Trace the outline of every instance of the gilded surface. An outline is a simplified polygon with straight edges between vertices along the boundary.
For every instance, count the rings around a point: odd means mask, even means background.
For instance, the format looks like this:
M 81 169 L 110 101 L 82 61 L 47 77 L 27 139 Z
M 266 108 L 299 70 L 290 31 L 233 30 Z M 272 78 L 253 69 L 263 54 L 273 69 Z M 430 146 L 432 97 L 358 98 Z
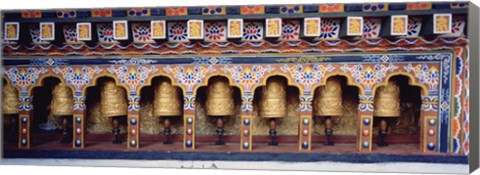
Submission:
M 287 116 L 287 102 L 286 83 L 285 79 L 281 77 L 272 77 L 267 80 L 266 86 L 261 93 L 260 99 L 259 114 L 260 117 L 269 118 L 281 118 Z
M 399 85 L 397 81 L 390 80 L 387 84 L 388 85 L 377 88 L 374 101 L 374 116 L 383 117 L 396 117 L 400 116 L 400 90 Z
M 227 79 L 219 77 L 213 77 L 209 82 L 209 86 L 208 84 L 207 89 L 206 96 L 207 94 L 206 105 L 206 114 L 210 116 L 230 116 L 234 114 L 234 100 L 232 97 L 233 92 L 233 88 L 228 83 Z
M 3 97 L 2 102 L 3 102 L 2 107 L 3 114 L 18 114 L 20 105 L 19 96 L 17 89 L 12 85 L 10 85 L 4 84 L 2 92 Z
M 123 116 L 127 115 L 127 103 L 126 94 L 125 90 L 121 87 L 117 87 L 114 80 L 106 80 L 102 86 L 101 95 L 101 115 L 104 117 L 108 117 Z
M 212 116 L 206 115 L 206 96 L 198 94 L 197 97 L 195 113 L 195 131 L 197 135 L 216 135 L 216 127 L 215 122 L 218 117 L 216 116 Z M 241 101 L 240 94 L 239 90 L 235 90 L 234 95 L 229 97 L 234 100 L 233 114 L 228 117 L 223 117 L 224 122 L 224 126 L 223 128 L 225 132 L 224 135 L 234 135 L 238 136 L 240 134 L 241 118 Z M 202 88 L 206 90 L 208 88 Z
M 73 95 L 71 90 L 66 84 L 62 83 L 58 83 L 54 88 L 52 94 L 51 110 L 53 115 L 61 116 L 66 115 L 73 115 L 73 104 L 74 106 Z
M 163 79 L 157 84 L 156 84 L 154 92 L 154 101 L 153 116 L 173 116 L 180 117 L 182 116 L 183 108 L 182 103 L 179 97 L 181 93 L 179 89 L 171 85 L 170 81 L 165 79 Z
M 330 77 L 327 81 L 325 86 L 321 86 L 317 88 L 315 93 L 315 97 L 313 101 L 313 114 L 319 116 L 343 116 L 342 93 L 342 85 L 339 77 Z
M 298 130 L 299 114 L 298 108 L 300 103 L 299 98 L 299 91 L 296 87 L 286 86 L 287 93 L 285 97 L 285 101 L 286 113 L 283 118 L 276 118 L 276 125 L 277 135 L 281 135 L 298 136 Z M 259 115 L 260 108 L 261 110 L 259 97 L 261 96 L 261 92 L 263 91 L 264 87 L 260 87 L 256 90 L 253 104 L 254 108 L 252 122 L 253 127 L 252 134 L 256 136 L 269 136 L 269 118 L 264 118 Z
M 88 89 L 87 94 L 86 104 L 87 108 L 87 121 L 88 119 L 87 128 L 87 132 L 91 134 L 111 134 L 112 132 L 112 123 L 111 118 L 103 117 L 102 118 L 101 111 L 101 102 L 99 98 L 101 89 L 100 86 L 96 86 Z M 120 123 L 120 132 L 122 133 L 126 133 L 127 128 L 126 124 L 122 123 Z

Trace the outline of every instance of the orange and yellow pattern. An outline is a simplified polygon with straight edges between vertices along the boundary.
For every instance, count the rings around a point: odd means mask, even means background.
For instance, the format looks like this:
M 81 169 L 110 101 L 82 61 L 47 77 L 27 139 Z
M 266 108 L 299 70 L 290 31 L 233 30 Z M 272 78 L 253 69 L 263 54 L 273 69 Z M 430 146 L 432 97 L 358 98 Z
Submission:
M 127 30 L 127 25 L 126 21 L 114 21 L 114 38 L 117 39 L 128 39 Z
M 44 40 L 53 40 L 54 38 L 54 23 L 41 23 L 40 25 L 41 35 L 41 39 Z
M 169 16 L 181 16 L 188 15 L 188 12 L 187 7 L 171 7 L 166 9 L 166 15 Z
M 266 36 L 269 37 L 280 37 L 281 35 L 281 18 L 267 18 L 266 21 L 267 27 Z
M 363 18 L 361 17 L 348 17 L 348 24 L 347 35 L 352 36 L 358 36 L 362 34 L 363 30 Z
M 319 5 L 319 12 L 322 13 L 340 12 L 344 12 L 344 4 L 321 4 L 323 5 Z
M 259 5 L 255 6 L 241 6 L 240 9 L 241 14 L 264 14 L 265 12 L 264 6 L 262 5 Z
M 32 11 L 23 11 L 22 14 L 22 18 L 41 18 L 42 16 L 42 14 L 40 10 L 36 10 Z
M 229 19 L 228 22 L 228 37 L 231 38 L 239 38 L 243 36 L 242 27 L 243 29 L 243 19 Z
M 91 24 L 89 23 L 81 23 L 77 24 L 78 35 L 78 39 L 81 40 L 91 40 Z
M 6 32 L 5 35 L 5 40 L 18 40 L 19 36 L 18 37 L 19 30 L 18 32 L 19 28 L 19 23 L 5 23 Z
M 94 17 L 112 17 L 112 10 L 110 9 L 92 9 L 91 12 L 91 16 Z
M 203 20 L 189 20 L 188 23 L 188 38 L 195 39 L 199 39 L 203 38 Z
M 392 16 L 392 29 L 391 34 L 394 35 L 406 35 L 407 33 L 407 26 L 408 16 L 403 15 L 401 16 Z
M 407 6 L 407 8 L 405 9 L 410 10 L 431 10 L 432 8 L 432 3 L 428 3 L 427 2 L 423 3 L 408 3 Z
M 451 31 L 451 23 L 452 19 L 451 14 L 435 14 L 434 17 L 434 32 L 435 34 L 440 33 L 450 33 Z
M 159 20 L 161 21 L 151 21 L 151 27 L 152 25 L 151 31 L 153 40 L 154 39 L 162 39 L 166 38 L 165 29 L 165 21 L 163 20 Z
M 304 26 L 305 30 L 304 35 L 307 36 L 319 36 L 320 34 L 320 18 L 305 18 L 304 21 Z

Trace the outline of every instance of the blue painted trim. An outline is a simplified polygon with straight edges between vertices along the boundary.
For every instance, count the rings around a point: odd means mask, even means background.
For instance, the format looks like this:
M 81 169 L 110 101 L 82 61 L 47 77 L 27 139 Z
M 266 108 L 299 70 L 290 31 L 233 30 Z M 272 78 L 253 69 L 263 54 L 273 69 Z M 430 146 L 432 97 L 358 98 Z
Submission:
M 91 11 L 90 10 L 88 11 L 77 11 L 77 18 L 87 18 L 91 17 Z
M 211 161 L 215 160 L 224 161 L 272 161 L 295 162 L 316 162 L 329 161 L 355 163 L 373 163 L 396 162 L 411 162 L 434 163 L 468 164 L 468 156 L 440 155 L 405 155 L 383 154 L 366 154 L 362 153 L 354 154 L 313 153 L 276 153 L 254 152 L 234 152 L 228 153 L 220 152 L 178 152 L 140 151 L 95 151 L 79 150 L 57 151 L 39 151 L 27 150 L 23 151 L 13 150 L 6 150 L 4 153 L 4 158 L 64 158 L 87 159 L 124 159 L 147 160 L 192 160 Z
M 188 7 L 188 15 L 202 15 L 202 8 L 200 7 Z
M 398 10 L 405 10 L 406 8 L 406 4 L 389 4 L 389 10 L 393 11 Z
M 226 7 L 226 14 L 229 15 L 239 15 L 240 13 L 240 7 L 234 6 L 229 6 L 231 7 Z
M 451 4 L 449 3 L 451 2 L 445 2 L 441 3 L 433 3 L 432 5 L 432 9 L 450 9 Z
M 363 7 L 362 4 L 345 4 L 344 7 L 344 11 L 347 12 L 361 12 Z
M 268 14 L 276 14 L 280 13 L 280 6 L 265 6 L 265 13 Z
M 153 8 L 149 11 L 151 11 L 151 16 L 165 16 L 165 9 L 155 8 Z
M 125 17 L 126 15 L 126 11 L 124 10 L 116 10 L 112 9 L 112 17 Z
M 303 12 L 306 13 L 318 13 L 319 11 L 319 6 L 317 5 L 303 5 Z
M 287 58 L 299 58 L 305 56 L 305 55 L 270 56 L 221 56 L 209 56 L 191 57 L 185 56 L 179 57 L 159 56 L 136 58 L 78 58 L 74 57 L 70 58 L 3 58 L 3 65 L 8 66 L 47 66 L 70 65 L 114 65 L 116 61 L 119 65 L 123 61 L 131 60 L 138 61 L 146 61 L 145 64 L 160 65 L 167 65 L 178 64 L 189 65 L 193 64 L 197 65 L 206 64 L 212 64 L 208 61 L 214 58 L 220 61 L 215 64 L 292 64 L 297 62 L 282 62 Z M 330 60 L 324 60 L 321 62 L 314 62 L 317 63 L 383 63 L 380 59 L 381 56 L 386 55 L 392 56 L 392 59 L 384 63 L 409 62 L 432 62 L 441 63 L 441 60 L 427 60 L 419 59 L 416 57 L 425 56 L 433 56 L 439 53 L 445 54 L 449 54 L 449 52 L 439 52 L 435 53 L 420 53 L 408 54 L 404 53 L 390 54 L 360 54 L 362 53 L 355 54 L 333 55 L 306 55 L 307 57 L 314 57 L 327 58 Z M 303 64 L 309 62 L 299 62 L 298 63 Z

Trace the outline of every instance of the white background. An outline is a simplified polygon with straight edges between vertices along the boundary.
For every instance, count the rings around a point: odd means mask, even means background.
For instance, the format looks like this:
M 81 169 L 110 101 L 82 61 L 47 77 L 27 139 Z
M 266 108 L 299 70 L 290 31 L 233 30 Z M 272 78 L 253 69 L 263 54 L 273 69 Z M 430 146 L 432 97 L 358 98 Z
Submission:
M 293 173 L 300 175 L 319 174 L 334 174 L 338 175 L 357 174 L 363 175 L 372 174 L 380 174 L 378 173 L 362 173 L 340 172 L 323 172 L 301 171 L 276 171 L 254 170 L 223 170 L 201 169 L 178 169 L 156 168 L 131 168 L 109 167 L 100 167 L 44 166 L 32 166 L 2 165 L 0 168 L 0 174 L 4 175 L 19 174 L 24 174 L 39 175 L 46 174 L 51 175 L 55 174 L 70 175 L 75 174 L 88 175 L 92 174 L 117 175 L 121 175 L 125 174 L 132 175 L 147 175 L 151 174 L 174 175 L 180 174 L 199 175 L 226 174 L 232 175 L 241 174 L 258 175 L 256 174 L 269 175 L 277 174 L 284 175 L 290 175 Z M 21 9 L 38 9 L 61 8 L 90 8 L 97 7 L 101 8 L 108 7 L 144 7 L 167 6 L 195 6 L 218 5 L 236 5 L 259 4 L 285 4 L 300 3 L 304 4 L 319 3 L 339 3 L 343 1 L 319 0 L 298 0 L 296 1 L 288 0 L 206 0 L 202 1 L 198 0 L 116 0 L 111 1 L 103 0 L 14 0 L 8 1 L 4 0 L 0 0 L 0 10 Z M 349 2 L 361 3 L 366 2 L 375 2 L 380 0 L 349 0 Z M 353 166 L 346 166 L 334 167 L 340 171 L 344 171 Z M 384 2 L 412 2 L 412 0 L 397 1 L 387 0 L 381 0 Z M 480 171 L 476 171 L 474 174 L 480 175 Z M 123 166 L 136 166 L 131 164 L 127 164 Z M 368 167 L 365 165 L 366 171 L 368 171 Z M 477 0 L 473 3 L 479 4 Z M 428 168 L 427 164 L 424 168 Z M 389 173 L 392 174 L 399 174 L 397 173 Z M 376 168 L 382 168 L 381 166 Z

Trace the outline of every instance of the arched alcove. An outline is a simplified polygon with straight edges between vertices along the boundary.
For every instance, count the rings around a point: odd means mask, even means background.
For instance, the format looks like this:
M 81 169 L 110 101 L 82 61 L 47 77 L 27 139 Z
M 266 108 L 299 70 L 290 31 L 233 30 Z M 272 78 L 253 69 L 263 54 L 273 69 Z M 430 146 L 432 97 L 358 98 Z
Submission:
M 183 91 L 180 87 L 174 86 L 172 87 L 176 89 L 177 96 L 176 97 L 179 103 L 180 102 L 179 107 L 181 111 L 180 115 L 169 115 L 155 116 L 154 112 L 155 108 L 154 101 L 157 100 L 159 94 L 156 94 L 155 89 L 159 87 L 161 82 L 168 82 L 171 86 L 172 82 L 171 79 L 165 76 L 159 76 L 152 78 L 151 85 L 142 87 L 140 91 L 140 113 L 139 111 L 140 119 L 140 140 L 142 140 L 142 146 L 148 146 L 152 145 L 163 147 L 162 142 L 166 141 L 165 130 L 165 120 L 168 119 L 170 124 L 170 140 L 176 145 L 181 145 L 183 141 L 183 106 L 184 104 Z M 175 98 L 172 95 L 171 98 Z
M 31 146 L 40 146 L 50 142 L 59 142 L 62 137 L 62 130 L 61 132 L 62 124 L 62 118 L 58 116 L 53 115 L 52 110 L 52 97 L 53 91 L 56 85 L 57 85 L 62 81 L 56 77 L 47 77 L 41 80 L 41 86 L 38 86 L 32 89 L 32 97 L 33 115 L 31 118 L 31 128 L 30 132 L 31 138 Z
M 7 77 L 2 77 L 2 105 L 3 133 L 5 133 L 2 138 L 4 146 L 10 145 L 15 146 L 18 144 L 18 116 L 19 110 L 14 110 L 16 104 L 20 104 L 20 101 L 18 99 L 19 94 L 18 89 L 12 86 L 6 78 Z M 7 89 L 6 86 L 11 86 Z M 3 109 L 6 107 L 7 109 Z
M 331 141 L 336 144 L 356 144 L 356 135 L 358 131 L 358 115 L 359 93 L 359 88 L 355 86 L 348 85 L 346 76 L 332 76 L 327 78 L 326 82 L 333 79 L 337 80 L 340 84 L 341 89 L 342 115 L 330 116 L 332 120 L 333 126 L 333 135 Z M 312 150 L 317 148 L 322 149 L 324 148 L 323 142 L 324 144 L 326 140 L 325 127 L 324 122 L 327 115 L 321 116 L 315 113 L 317 106 L 312 102 L 314 124 L 312 127 L 313 131 L 312 140 Z M 321 99 L 320 88 L 324 88 L 327 84 L 318 86 L 311 92 L 314 92 L 313 97 L 313 101 Z M 348 146 L 354 150 L 355 146 Z
M 208 79 L 208 82 L 206 86 L 199 87 L 196 92 L 195 111 L 195 121 L 196 147 L 200 149 L 203 147 L 214 144 L 218 140 L 217 131 L 217 121 L 220 117 L 223 121 L 223 134 L 222 139 L 226 144 L 228 146 L 232 146 L 237 147 L 240 140 L 239 136 L 240 134 L 241 112 L 241 92 L 239 88 L 231 84 L 228 78 L 223 76 L 213 76 Z M 232 91 L 231 98 L 233 98 L 233 114 L 226 116 L 213 116 L 207 115 L 206 109 L 207 107 L 207 94 L 208 88 L 214 81 L 220 81 L 224 83 L 228 83 L 228 87 L 230 87 Z
M 112 130 L 113 128 L 112 123 L 113 117 L 103 117 L 101 113 L 101 96 L 102 86 L 105 82 L 110 81 L 115 81 L 114 78 L 106 76 L 96 78 L 95 85 L 87 88 L 85 96 L 86 96 L 85 102 L 86 108 L 86 122 L 85 143 L 87 147 L 93 145 L 92 141 L 93 142 L 109 142 L 110 145 L 114 137 L 112 134 Z M 126 144 L 127 138 L 127 115 L 117 117 L 119 123 L 120 135 L 119 140 Z M 123 87 L 117 84 L 115 85 L 125 92 L 124 98 L 128 108 L 127 90 Z
M 270 81 L 271 80 L 276 79 L 286 84 L 286 105 L 287 115 L 280 118 L 275 118 L 276 132 L 277 137 L 275 139 L 278 143 L 279 147 L 297 147 L 298 139 L 298 129 L 299 113 L 298 109 L 300 102 L 299 98 L 300 92 L 299 88 L 288 84 L 288 80 L 284 76 L 276 75 L 267 78 L 266 84 L 258 87 L 254 90 L 252 127 L 253 144 L 256 150 L 269 149 L 268 143 L 271 141 L 270 132 L 270 126 L 271 120 L 268 118 L 260 117 L 260 111 L 262 107 L 260 103 L 262 100 L 262 93 Z
M 399 99 L 400 103 L 399 105 L 400 109 L 399 111 L 400 115 L 397 117 L 384 117 L 387 121 L 388 126 L 386 139 L 385 140 L 389 145 L 386 149 L 391 149 L 393 147 L 399 150 L 418 151 L 418 147 L 421 140 L 420 135 L 420 124 L 421 100 L 422 88 L 411 85 L 411 81 L 409 77 L 404 75 L 395 75 L 386 81 L 396 81 L 399 87 Z M 379 127 L 382 117 L 378 117 L 374 115 L 373 143 L 379 143 L 380 141 Z M 384 149 L 377 144 L 373 144 L 373 149 Z M 375 93 L 376 97 L 375 100 L 379 100 L 378 99 L 378 87 Z

